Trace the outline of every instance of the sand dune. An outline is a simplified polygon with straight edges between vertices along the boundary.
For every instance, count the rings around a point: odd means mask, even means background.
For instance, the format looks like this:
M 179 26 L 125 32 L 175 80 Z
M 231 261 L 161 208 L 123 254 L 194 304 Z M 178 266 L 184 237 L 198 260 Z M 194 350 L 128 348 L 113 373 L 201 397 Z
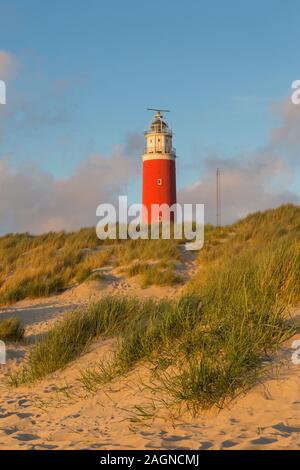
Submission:
M 137 416 L 134 408 L 137 404 L 148 409 L 153 398 L 150 393 L 139 386 L 140 380 L 145 378 L 148 372 L 141 369 L 123 379 L 105 387 L 94 395 L 85 396 L 77 381 L 80 369 L 91 365 L 98 359 L 107 353 L 111 346 L 110 341 L 100 344 L 94 345 L 93 350 L 65 370 L 30 388 L 23 387 L 15 391 L 9 390 L 1 382 L 0 448 L 24 448 L 28 449 L 47 448 L 51 449 L 60 448 L 74 449 L 91 448 L 114 449 L 120 448 L 207 449 L 251 449 L 268 448 L 281 449 L 290 448 L 295 449 L 300 448 L 300 381 L 299 366 L 294 366 L 288 361 L 282 366 L 278 377 L 271 378 L 220 412 L 214 410 L 194 419 L 186 413 L 180 418 L 172 417 L 164 410 L 160 410 L 157 402 L 157 418 L 136 422 Z
M 92 345 L 89 352 L 63 370 L 34 385 L 12 389 L 6 383 L 7 373 L 26 358 L 32 342 L 37 336 L 47 331 L 56 320 L 67 311 L 81 306 L 105 292 L 124 291 L 144 296 L 175 296 L 175 290 L 158 288 L 140 289 L 133 283 L 117 277 L 114 284 L 110 283 L 99 291 L 99 283 L 83 285 L 59 295 L 40 300 L 20 302 L 14 306 L 2 308 L 0 315 L 17 315 L 26 325 L 27 344 L 8 346 L 8 361 L 6 366 L 0 366 L 0 386 L 1 396 L 0 419 L 0 448 L 5 449 L 213 449 L 300 449 L 300 365 L 294 365 L 291 360 L 292 352 L 291 345 L 295 339 L 300 339 L 300 333 L 286 342 L 273 361 L 273 369 L 264 383 L 256 385 L 251 391 L 235 400 L 223 410 L 212 410 L 194 418 L 187 412 L 178 413 L 175 409 L 168 410 L 162 405 L 161 398 L 141 385 L 147 383 L 148 369 L 141 366 L 123 378 L 100 388 L 96 394 L 87 394 L 79 382 L 80 370 L 92 366 L 101 358 L 107 357 L 113 349 L 113 340 L 100 341 Z M 150 414 L 146 420 L 136 408 L 137 404 Z

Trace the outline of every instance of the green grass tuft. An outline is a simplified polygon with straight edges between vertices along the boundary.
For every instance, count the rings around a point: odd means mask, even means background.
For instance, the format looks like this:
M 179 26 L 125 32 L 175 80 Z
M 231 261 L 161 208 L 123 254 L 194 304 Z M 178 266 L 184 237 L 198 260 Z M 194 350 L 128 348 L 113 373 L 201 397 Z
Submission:
M 64 319 L 33 348 L 27 368 L 19 369 L 10 382 L 16 384 L 39 379 L 56 370 L 65 366 L 85 351 L 93 339 L 100 337 L 115 337 L 117 346 L 111 359 L 106 362 L 101 362 L 92 369 L 82 372 L 81 382 L 88 391 L 95 391 L 98 386 L 129 370 L 142 361 L 152 364 L 154 388 L 169 395 L 175 403 L 184 403 L 195 412 L 215 405 L 222 407 L 226 401 L 252 385 L 260 378 L 264 370 L 263 361 L 277 350 L 281 342 L 293 334 L 295 326 L 289 317 L 289 307 L 300 301 L 300 209 L 294 206 L 288 206 L 252 216 L 232 226 L 219 229 L 207 227 L 207 242 L 203 251 L 199 255 L 199 272 L 186 287 L 180 300 L 165 300 L 161 301 L 107 297 L 92 305 L 86 311 L 74 312 Z M 131 275 L 143 276 L 149 271 L 143 257 L 139 262 L 131 266 Z M 166 264 L 157 268 L 161 272 L 167 272 Z M 136 251 L 140 255 L 141 245 Z M 151 271 L 150 278 L 152 283 L 153 275 Z M 133 245 L 128 250 L 134 250 Z
M 24 330 L 21 326 L 20 322 L 17 318 L 11 317 L 13 318 L 1 318 L 0 321 L 0 340 L 5 341 L 18 341 L 22 339 L 24 334 Z
M 163 261 L 159 262 L 160 263 L 151 264 L 144 262 L 135 262 L 128 268 L 124 271 L 131 277 L 140 275 L 141 285 L 144 288 L 148 287 L 152 285 L 163 286 L 172 286 L 183 282 L 183 278 L 178 274 L 175 271 L 171 264 Z

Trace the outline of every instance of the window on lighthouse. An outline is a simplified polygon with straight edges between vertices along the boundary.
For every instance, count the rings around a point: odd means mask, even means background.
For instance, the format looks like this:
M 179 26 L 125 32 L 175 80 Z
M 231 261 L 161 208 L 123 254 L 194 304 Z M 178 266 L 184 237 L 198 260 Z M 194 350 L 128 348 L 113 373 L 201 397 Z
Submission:
M 162 179 L 160 178 L 159 177 L 156 181 L 157 185 L 161 186 L 162 184 Z

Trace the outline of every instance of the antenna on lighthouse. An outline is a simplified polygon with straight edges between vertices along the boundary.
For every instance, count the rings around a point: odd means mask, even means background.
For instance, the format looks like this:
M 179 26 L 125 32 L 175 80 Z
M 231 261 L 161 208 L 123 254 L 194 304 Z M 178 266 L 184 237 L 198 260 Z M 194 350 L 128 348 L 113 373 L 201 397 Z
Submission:
M 221 175 L 220 170 L 221 169 L 217 168 L 216 175 L 216 223 L 217 227 L 220 227 L 221 225 L 221 198 L 220 181 L 220 177 Z
M 160 113 L 163 112 L 170 112 L 170 110 L 162 109 L 151 108 L 147 108 L 148 111 L 155 111 Z

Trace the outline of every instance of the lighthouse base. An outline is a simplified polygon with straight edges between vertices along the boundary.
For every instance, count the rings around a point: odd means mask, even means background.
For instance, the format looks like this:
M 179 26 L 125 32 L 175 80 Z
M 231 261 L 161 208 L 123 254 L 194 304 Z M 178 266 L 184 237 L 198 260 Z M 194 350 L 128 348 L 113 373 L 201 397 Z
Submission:
M 174 208 L 171 207 L 176 203 L 176 176 L 175 159 L 171 158 L 164 158 L 160 159 L 156 158 L 143 161 L 143 204 L 143 222 L 148 224 L 157 223 L 161 221 L 174 221 Z

